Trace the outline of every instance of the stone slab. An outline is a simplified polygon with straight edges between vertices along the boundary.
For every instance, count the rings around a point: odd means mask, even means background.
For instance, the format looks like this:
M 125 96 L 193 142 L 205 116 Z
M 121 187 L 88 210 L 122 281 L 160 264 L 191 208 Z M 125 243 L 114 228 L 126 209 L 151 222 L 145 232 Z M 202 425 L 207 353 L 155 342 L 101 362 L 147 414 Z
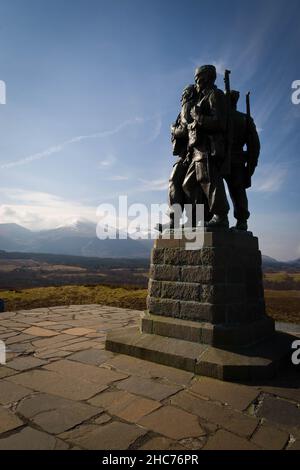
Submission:
M 89 403 L 98 406 L 102 406 L 110 415 L 114 415 L 128 422 L 137 423 L 141 418 L 155 410 L 161 406 L 159 402 L 154 400 L 137 396 L 122 390 L 115 390 L 117 391 L 104 392 L 89 400 Z
M 172 367 L 167 367 L 167 366 L 139 359 L 130 356 L 120 355 L 116 355 L 114 358 L 107 361 L 108 366 L 126 373 L 146 378 L 151 378 L 155 379 L 160 378 L 172 383 L 183 386 L 188 386 L 194 375 L 192 373 Z
M 208 441 L 202 450 L 248 450 L 246 451 L 253 450 L 260 450 L 256 445 L 249 441 L 224 430 L 218 430 L 216 434 L 209 438 Z
M 92 365 L 63 359 L 44 366 L 44 369 L 54 372 L 58 374 L 65 379 L 69 378 L 71 382 L 83 380 L 97 385 L 106 385 L 113 382 L 121 380 L 128 377 L 128 375 L 120 372 L 113 371 L 108 369 L 97 367 Z
M 141 316 L 141 329 L 143 333 L 153 334 L 199 343 L 208 344 L 219 347 L 232 347 L 243 346 L 254 344 L 268 337 L 274 333 L 274 320 L 266 316 L 258 320 L 249 323 L 233 325 L 235 324 L 213 324 L 205 322 L 184 320 L 170 317 L 164 317 L 150 314 L 146 312 Z
M 32 390 L 31 390 L 20 385 L 14 384 L 10 382 L 5 380 L 1 380 L 0 385 L 0 404 L 2 405 L 6 405 L 17 402 L 26 396 L 32 394 Z
M 39 394 L 27 398 L 21 401 L 16 411 L 22 416 L 29 419 L 41 428 L 52 434 L 56 434 L 64 432 L 90 418 L 99 414 L 103 410 L 84 403 L 72 401 L 52 395 L 44 394 Z
M 116 330 L 107 334 L 106 345 L 106 349 L 111 351 L 136 357 L 142 359 L 189 371 L 194 373 L 196 361 L 200 356 L 209 346 L 160 336 L 141 333 L 138 327 L 128 327 L 121 330 Z
M 41 337 L 49 337 L 56 336 L 58 333 L 52 330 L 50 330 L 43 328 L 35 326 L 33 326 L 29 328 L 25 330 L 24 329 L 24 334 Z
M 149 440 L 140 447 L 139 446 L 139 450 L 177 450 L 186 451 L 186 448 L 181 445 L 175 441 L 172 440 L 164 437 L 154 437 Z
M 9 368 L 5 366 L 1 366 L 0 369 L 0 379 L 3 378 L 16 374 L 16 370 Z
M 217 403 L 214 403 L 206 399 L 203 399 L 187 391 L 183 391 L 171 398 L 171 404 L 179 407 L 184 410 L 196 415 L 202 420 L 206 420 L 206 423 L 211 423 L 216 426 L 219 426 L 241 436 L 250 437 L 257 427 L 259 422 L 257 418 L 240 412 L 228 406 L 223 406 Z
M 80 328 L 73 328 L 64 330 L 64 333 L 67 334 L 74 336 L 82 336 L 86 335 L 90 333 L 92 333 L 95 331 L 92 329 L 82 328 L 78 327 Z
M 16 370 L 17 371 L 23 371 L 36 368 L 47 363 L 45 361 L 32 356 L 26 356 L 24 357 L 18 357 L 9 362 L 9 367 Z
M 291 428 L 295 426 L 299 426 L 300 420 L 300 408 L 295 404 L 282 399 L 269 396 L 266 396 L 263 401 L 258 411 L 258 416 L 266 419 L 280 426 L 285 426 Z
M 252 436 L 251 441 L 256 445 L 264 449 L 271 450 L 282 450 L 286 446 L 289 441 L 289 433 L 274 427 L 267 424 L 262 424 L 256 431 L 254 435 Z
M 192 437 L 199 437 L 205 435 L 205 431 L 201 427 L 196 416 L 185 411 L 172 406 L 165 406 L 163 407 L 140 420 L 139 424 L 148 429 L 172 439 L 182 439 Z
M 178 392 L 182 387 L 178 385 L 161 383 L 155 380 L 151 379 L 147 379 L 140 377 L 136 377 L 132 376 L 125 380 L 124 380 L 117 385 L 118 388 L 134 394 L 144 396 L 154 400 L 162 400 Z
M 79 376 L 73 378 L 69 376 L 64 377 L 57 373 L 51 371 L 41 370 L 34 370 L 25 372 L 5 378 L 9 381 L 23 386 L 33 390 L 51 394 L 73 400 L 85 400 L 106 389 L 107 385 L 103 383 L 107 381 L 105 380 L 98 384 L 84 379 Z
M 85 432 L 80 436 L 71 438 L 74 443 L 85 449 L 92 450 L 125 450 L 139 438 L 146 434 L 146 430 L 133 424 L 129 424 L 120 422 L 113 422 L 93 429 L 89 432 Z
M 138 327 L 128 327 L 108 333 L 106 341 L 106 349 L 115 352 L 132 356 L 189 371 L 201 375 L 209 376 L 223 380 L 254 380 L 258 378 L 268 378 L 274 375 L 277 369 L 290 354 L 291 347 L 294 337 L 283 333 L 276 333 L 269 339 L 248 348 L 238 348 L 231 350 L 220 349 L 215 347 L 152 334 L 141 333 Z
M 98 366 L 110 359 L 114 356 L 113 354 L 108 351 L 102 351 L 98 349 L 87 349 L 87 350 L 76 352 L 76 353 L 69 356 L 68 359 L 69 360 L 92 365 L 96 365 Z
M 211 400 L 227 404 L 238 410 L 242 411 L 246 410 L 249 406 L 258 396 L 260 392 L 257 388 L 238 384 L 226 382 L 218 382 L 214 379 L 206 377 L 197 377 L 192 383 L 189 389 L 190 392 L 200 396 L 209 398 Z
M 0 407 L 0 434 L 5 433 L 9 431 L 11 431 L 19 427 L 24 425 L 23 421 L 22 421 L 13 413 L 9 410 L 1 406 Z
M 69 447 L 67 444 L 51 435 L 37 430 L 28 426 L 19 432 L 18 432 L 0 440 L 0 450 L 65 450 Z

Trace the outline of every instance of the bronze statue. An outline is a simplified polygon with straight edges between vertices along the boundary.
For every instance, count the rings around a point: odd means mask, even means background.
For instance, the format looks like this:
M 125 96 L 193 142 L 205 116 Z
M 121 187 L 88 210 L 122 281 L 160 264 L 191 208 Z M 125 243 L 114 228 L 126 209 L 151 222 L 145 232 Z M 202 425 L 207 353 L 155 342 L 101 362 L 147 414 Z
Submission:
M 188 126 L 193 120 L 190 114 L 192 107 L 195 105 L 197 97 L 197 91 L 195 85 L 193 84 L 185 87 L 182 94 L 181 101 L 181 110 L 175 122 L 171 127 L 171 138 L 173 150 L 173 155 L 178 156 L 169 179 L 169 192 L 168 190 L 169 214 L 170 222 L 166 224 L 160 224 L 156 227 L 159 231 L 163 231 L 166 228 L 175 229 L 175 221 L 179 221 L 186 204 L 190 202 L 182 187 L 187 170 L 189 166 L 188 153 Z M 194 221 L 187 221 L 190 225 L 194 226 L 197 223 Z M 181 213 L 177 214 L 174 211 L 179 209 Z
M 235 228 L 239 230 L 247 230 L 248 226 L 247 221 L 250 215 L 248 208 L 248 201 L 246 192 L 246 188 L 251 187 L 251 178 L 257 165 L 260 151 L 260 143 L 255 124 L 250 115 L 249 93 L 247 96 L 247 114 L 237 111 L 237 105 L 240 95 L 238 91 L 232 90 L 230 94 L 232 111 L 231 113 L 232 131 L 231 156 L 231 170 L 229 175 L 225 177 L 234 209 L 234 216 L 237 220 Z M 247 150 L 243 151 L 245 145 Z
M 210 211 L 213 215 L 211 219 L 207 224 L 208 227 L 214 227 L 229 228 L 228 216 L 229 206 L 226 196 L 221 168 L 224 167 L 224 161 L 226 157 L 226 144 L 225 137 L 227 122 L 226 101 L 224 93 L 215 86 L 216 74 L 216 68 L 212 65 L 205 65 L 196 69 L 195 74 L 195 81 L 198 94 L 197 102 L 191 112 L 194 121 L 188 125 L 189 135 L 189 150 L 191 161 L 183 184 L 183 188 L 186 194 L 191 200 L 197 204 L 207 202 Z
M 234 208 L 234 216 L 238 220 L 234 228 L 240 230 L 248 230 L 247 221 L 249 217 L 248 204 L 246 189 L 251 186 L 251 178 L 257 165 L 260 149 L 260 143 L 254 122 L 250 114 L 249 92 L 247 96 L 247 114 L 237 111 L 237 104 L 239 97 L 239 92 L 230 90 L 229 75 L 231 71 L 225 70 L 225 93 L 216 87 L 216 68 L 212 65 L 204 65 L 195 70 L 195 84 L 186 86 L 183 91 L 181 99 L 181 110 L 175 122 L 171 127 L 171 137 L 173 149 L 173 155 L 177 156 L 169 181 L 169 211 L 170 223 L 163 225 L 158 223 L 157 230 L 162 231 L 166 228 L 175 228 L 176 221 L 178 223 L 187 204 L 193 207 L 186 225 L 196 227 L 199 223 L 196 208 L 198 204 L 204 204 L 204 219 L 206 227 L 225 229 L 229 228 L 228 214 L 229 206 L 225 191 L 223 178 L 227 183 L 229 192 Z

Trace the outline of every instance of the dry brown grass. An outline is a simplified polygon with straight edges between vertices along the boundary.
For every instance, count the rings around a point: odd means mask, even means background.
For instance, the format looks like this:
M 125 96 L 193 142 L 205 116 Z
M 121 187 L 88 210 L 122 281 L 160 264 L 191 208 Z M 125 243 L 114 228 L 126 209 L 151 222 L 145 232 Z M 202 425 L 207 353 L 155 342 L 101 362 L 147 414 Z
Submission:
M 105 286 L 100 285 L 94 286 L 76 286 L 47 287 L 28 289 L 17 291 L 1 291 L 0 296 L 5 302 L 5 309 L 8 311 L 23 309 L 28 309 L 53 306 L 57 305 L 86 304 L 98 304 L 137 309 L 141 310 L 145 309 L 146 302 L 147 290 L 138 288 Z
M 19 291 L 1 291 L 0 296 L 5 302 L 6 310 L 30 309 L 35 308 L 59 305 L 84 304 L 98 304 L 143 310 L 146 308 L 146 304 L 147 290 L 130 287 L 118 287 L 98 285 L 96 286 L 76 286 L 47 287 L 41 288 L 26 289 Z M 278 321 L 300 323 L 300 291 L 293 291 L 265 290 L 265 296 L 268 314 Z
M 291 290 L 287 291 L 275 290 L 265 290 L 265 297 L 267 309 L 267 313 L 276 320 L 285 322 L 300 323 L 300 291 Z

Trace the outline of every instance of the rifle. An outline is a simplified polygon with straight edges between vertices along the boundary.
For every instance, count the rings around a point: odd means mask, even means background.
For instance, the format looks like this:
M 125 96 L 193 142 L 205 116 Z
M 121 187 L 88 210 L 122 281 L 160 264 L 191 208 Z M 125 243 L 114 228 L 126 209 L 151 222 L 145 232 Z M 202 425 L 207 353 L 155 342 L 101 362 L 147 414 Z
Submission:
M 250 121 L 251 116 L 250 103 L 250 90 L 246 95 L 246 112 L 248 121 Z
M 226 141 L 225 156 L 224 161 L 221 168 L 221 174 L 225 176 L 230 173 L 231 161 L 232 133 L 232 124 L 231 107 L 230 84 L 230 75 L 231 71 L 226 69 L 224 75 L 225 90 L 226 104 Z
M 224 73 L 225 92 L 226 96 L 229 96 L 230 98 L 230 75 L 231 71 L 226 69 Z

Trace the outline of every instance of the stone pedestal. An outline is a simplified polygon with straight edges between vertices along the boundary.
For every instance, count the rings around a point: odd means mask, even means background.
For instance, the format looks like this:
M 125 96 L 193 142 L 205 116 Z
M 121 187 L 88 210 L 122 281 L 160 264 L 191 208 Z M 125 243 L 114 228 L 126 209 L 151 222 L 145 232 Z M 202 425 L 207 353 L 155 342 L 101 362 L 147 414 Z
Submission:
M 262 279 L 261 254 L 258 248 L 258 239 L 249 232 L 231 231 L 205 231 L 202 249 L 193 250 L 184 235 L 182 239 L 157 239 L 152 252 L 148 296 L 148 311 L 142 314 L 140 328 L 132 327 L 109 333 L 107 337 L 106 348 L 110 350 L 225 380 L 246 380 L 271 376 L 285 357 L 291 353 L 292 336 L 275 332 L 274 321 L 266 315 Z

